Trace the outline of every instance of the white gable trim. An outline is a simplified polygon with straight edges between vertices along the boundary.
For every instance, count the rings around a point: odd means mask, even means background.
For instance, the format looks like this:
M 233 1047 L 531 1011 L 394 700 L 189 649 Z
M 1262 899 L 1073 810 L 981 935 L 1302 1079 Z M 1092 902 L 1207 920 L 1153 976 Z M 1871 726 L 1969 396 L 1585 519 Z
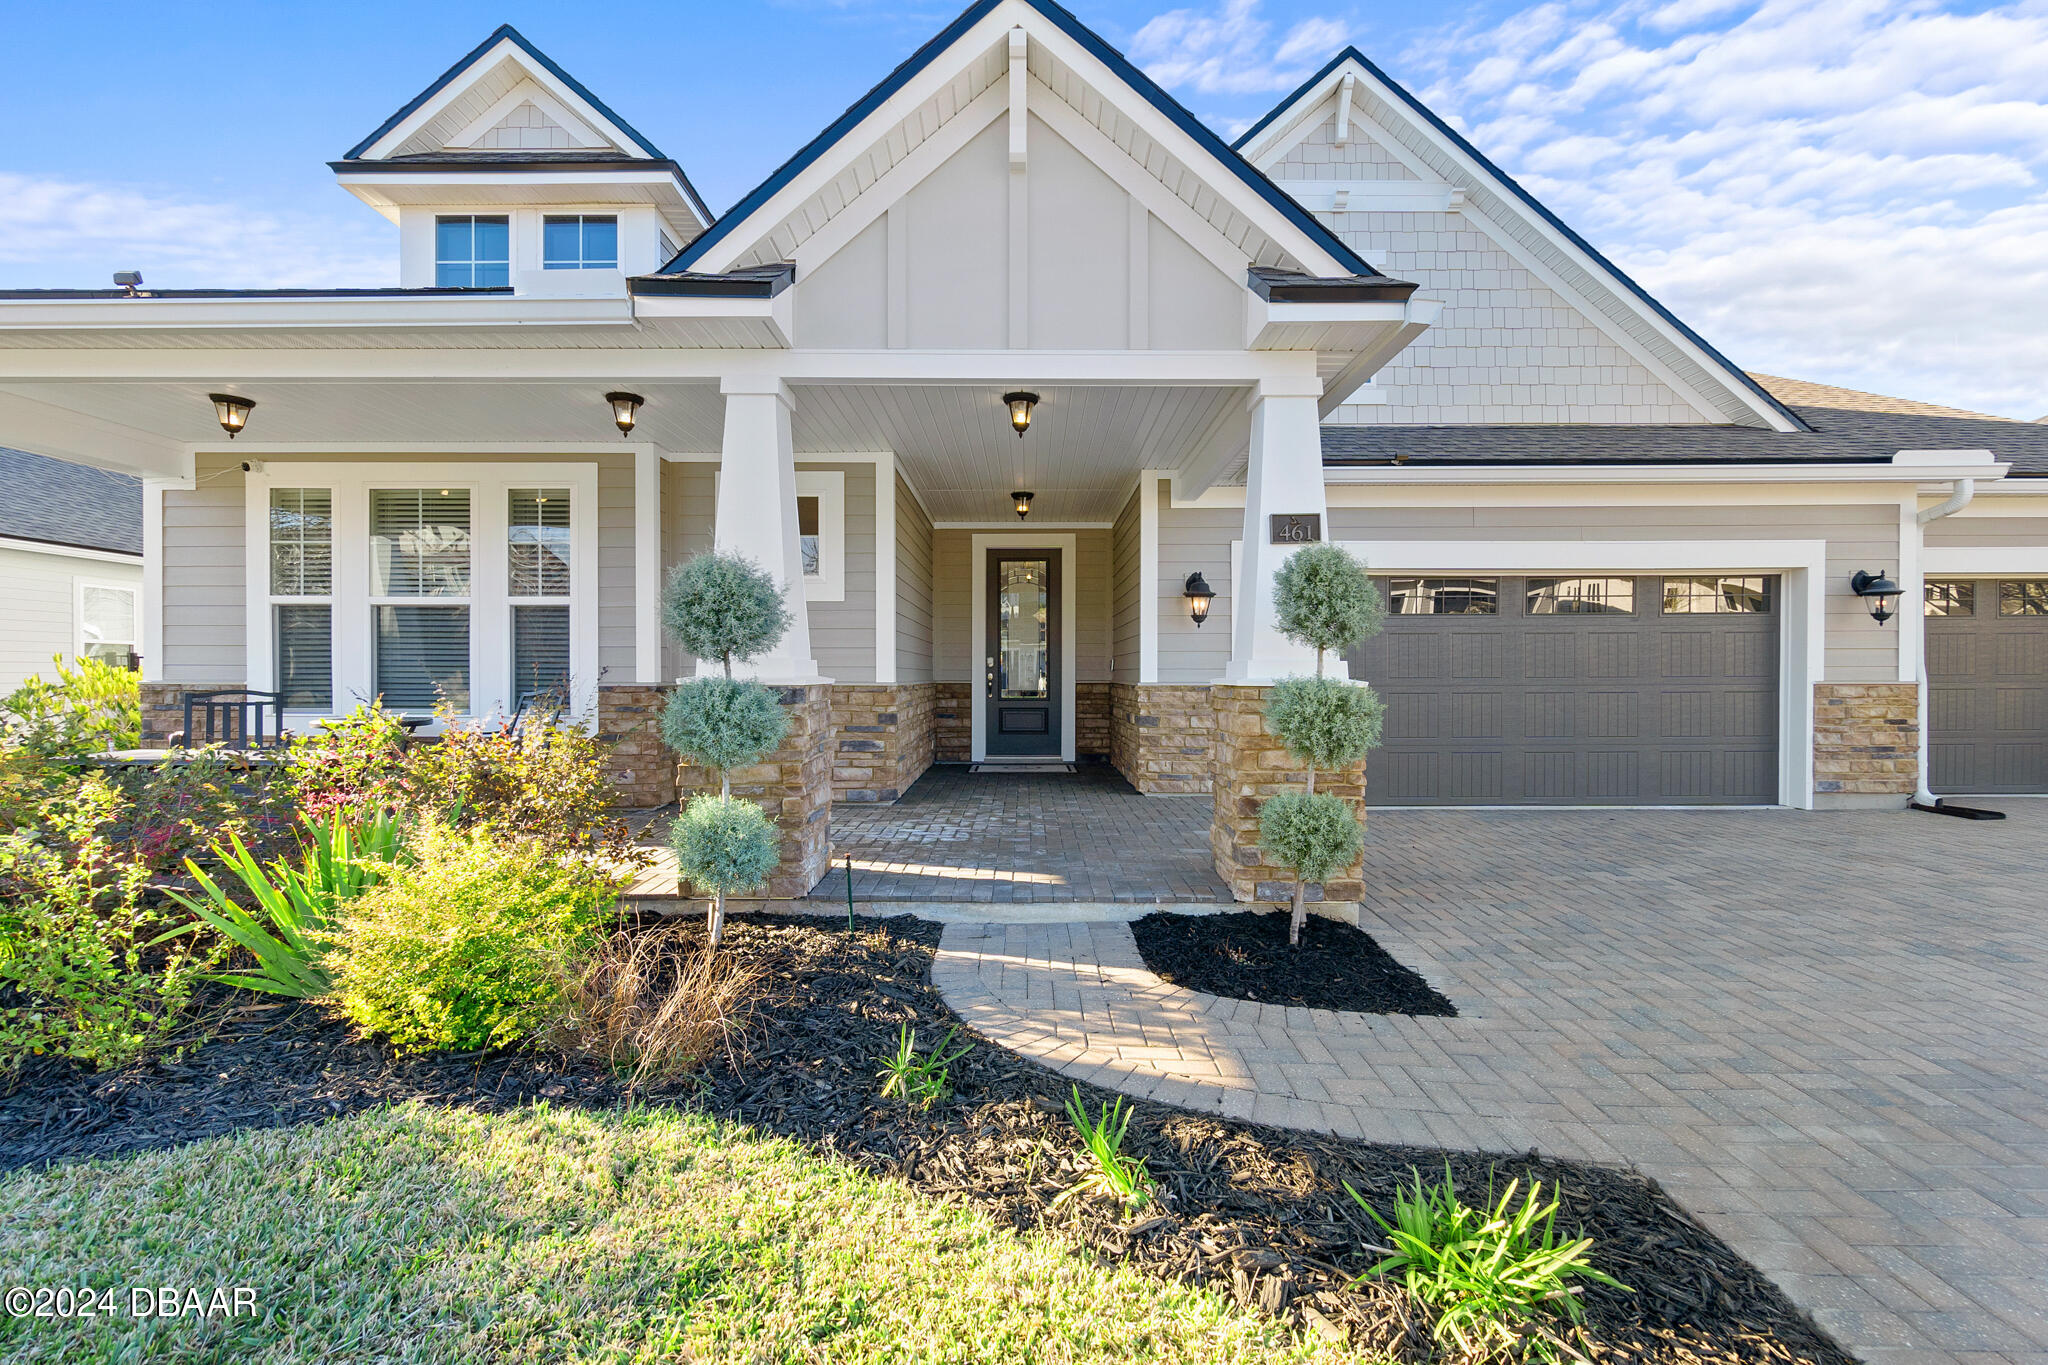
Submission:
M 563 129 L 582 146 L 594 149 L 608 147 L 622 151 L 631 150 L 606 138 L 544 88 L 521 82 L 495 103 L 482 115 L 450 139 L 446 145 L 452 148 L 473 148 L 505 118 L 524 103 L 531 102 Z
M 649 156 L 652 149 L 624 132 L 541 66 L 527 62 L 520 47 L 508 37 L 500 39 L 487 54 L 475 61 L 459 78 L 450 82 L 367 148 L 358 159 L 369 160 L 386 159 L 485 76 L 494 72 L 507 61 L 513 63 L 526 77 L 566 108 L 581 110 L 576 119 L 621 150 L 634 150 Z
M 1711 375 L 1726 375 L 1725 391 L 1771 430 L 1792 431 L 1799 429 L 1720 361 L 1640 301 L 1634 291 L 1617 279 L 1613 268 L 1593 256 L 1538 215 L 1526 211 L 1518 196 L 1495 174 L 1425 120 L 1403 118 L 1405 131 L 1457 167 L 1466 190 L 1481 189 L 1497 197 L 1521 226 L 1606 285 L 1627 313 Z M 1404 110 L 1404 97 L 1353 60 L 1346 59 L 1298 101 L 1299 117 L 1276 120 L 1239 150 L 1264 170 L 1319 127 L 1323 108 L 1349 76 L 1353 86 L 1369 89 L 1391 110 Z M 1560 289 L 1554 271 L 1539 269 L 1531 253 L 1505 223 L 1487 216 L 1468 200 L 1460 211 L 1486 229 L 1489 237 L 1581 310 L 1594 325 L 1621 344 L 1688 401 L 1698 405 L 1707 401 L 1695 386 L 1676 382 L 1668 364 L 1651 364 L 1640 342 L 1612 324 L 1604 310 L 1591 306 L 1578 290 Z M 1354 136 L 1362 130 L 1415 174 L 1440 183 L 1442 172 L 1420 159 L 1394 131 L 1353 104 L 1348 113 Z M 1726 409 L 1708 403 L 1704 410 L 1716 421 L 1727 421 Z

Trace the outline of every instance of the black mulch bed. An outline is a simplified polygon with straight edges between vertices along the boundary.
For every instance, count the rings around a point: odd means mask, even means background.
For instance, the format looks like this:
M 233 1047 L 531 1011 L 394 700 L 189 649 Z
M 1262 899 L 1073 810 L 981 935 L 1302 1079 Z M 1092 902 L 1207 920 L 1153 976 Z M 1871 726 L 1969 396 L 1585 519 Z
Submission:
M 1299 947 L 1288 944 L 1289 913 L 1246 911 L 1208 916 L 1155 911 L 1130 925 L 1146 966 L 1162 979 L 1190 990 L 1231 998 L 1285 1006 L 1413 1016 L 1456 1016 L 1456 1008 L 1418 973 L 1400 963 L 1363 930 L 1312 913 L 1305 921 Z
M 1469 1197 L 1511 1177 L 1540 1179 L 1564 1201 L 1559 1225 L 1595 1237 L 1597 1263 L 1637 1290 L 1633 1295 L 1589 1286 L 1590 1355 L 1599 1361 L 1852 1363 L 1756 1270 L 1680 1211 L 1653 1182 L 1631 1171 L 1517 1155 L 1486 1155 L 1378 1145 L 1262 1127 L 1139 1101 L 1129 1143 L 1159 1179 L 1159 1199 L 1131 1218 L 1106 1198 L 1062 1196 L 1078 1181 L 1077 1142 L 1060 1109 L 1070 1083 L 1035 1064 L 981 1041 L 953 1068 L 954 1097 L 923 1115 L 879 1098 L 875 1070 L 906 1022 L 927 1048 L 957 1022 L 928 980 L 940 926 L 906 916 L 862 923 L 854 936 L 826 920 L 743 920 L 728 927 L 728 951 L 762 973 L 766 991 L 746 1026 L 743 1056 L 722 1056 L 670 1099 L 794 1139 L 940 1198 L 971 1203 L 1018 1230 L 1051 1229 L 1098 1254 L 1171 1279 L 1212 1284 L 1241 1302 L 1373 1350 L 1419 1361 L 1430 1356 L 1426 1327 L 1399 1291 L 1350 1281 L 1372 1263 L 1379 1230 L 1342 1193 L 1346 1181 L 1386 1208 L 1397 1183 L 1450 1168 Z M 221 1035 L 180 1062 L 100 1078 L 45 1066 L 0 1100 L 0 1166 L 160 1146 L 240 1128 L 306 1122 L 402 1098 L 491 1110 L 536 1099 L 603 1107 L 620 1100 L 608 1077 L 533 1053 L 399 1061 L 303 1008 L 258 1006 L 228 1015 Z M 1110 1096 L 1083 1086 L 1091 1104 Z

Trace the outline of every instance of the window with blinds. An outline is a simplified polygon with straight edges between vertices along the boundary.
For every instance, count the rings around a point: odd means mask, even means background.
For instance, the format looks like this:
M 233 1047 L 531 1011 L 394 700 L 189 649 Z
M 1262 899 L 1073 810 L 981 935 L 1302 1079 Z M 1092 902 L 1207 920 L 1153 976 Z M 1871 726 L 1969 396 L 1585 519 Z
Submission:
M 507 490 L 508 596 L 512 603 L 512 704 L 539 703 L 559 708 L 567 706 L 571 651 L 569 598 L 573 571 L 570 523 L 571 492 L 564 488 L 514 488 Z
M 334 547 L 333 490 L 323 488 L 272 488 L 269 503 L 269 554 L 275 685 L 287 709 L 333 710 L 332 607 Z
M 376 690 L 387 708 L 424 712 L 444 702 L 458 711 L 468 711 L 470 696 L 470 596 L 472 580 L 471 497 L 469 489 L 370 489 L 369 502 L 370 557 Z M 436 599 L 430 606 L 416 599 Z
M 279 604 L 274 606 L 275 630 L 276 688 L 286 709 L 329 711 L 333 709 L 332 662 L 332 606 L 327 604 Z

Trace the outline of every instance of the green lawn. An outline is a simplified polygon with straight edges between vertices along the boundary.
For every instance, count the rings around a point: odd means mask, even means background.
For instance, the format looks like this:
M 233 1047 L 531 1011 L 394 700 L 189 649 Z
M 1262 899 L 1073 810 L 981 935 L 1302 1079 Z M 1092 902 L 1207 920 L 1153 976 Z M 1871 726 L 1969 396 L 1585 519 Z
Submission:
M 1204 1292 L 1101 1266 L 1050 1238 L 1016 1236 L 982 1216 L 698 1115 L 643 1111 L 633 1116 L 541 1109 L 492 1116 L 405 1107 L 312 1127 L 241 1135 L 164 1152 L 0 1179 L 0 1283 L 120 1287 L 163 1284 L 191 1290 L 253 1286 L 262 1316 L 203 1321 L 0 1319 L 0 1358 L 11 1362 L 244 1361 L 821 1361 L 1266 1362 L 1349 1358 Z

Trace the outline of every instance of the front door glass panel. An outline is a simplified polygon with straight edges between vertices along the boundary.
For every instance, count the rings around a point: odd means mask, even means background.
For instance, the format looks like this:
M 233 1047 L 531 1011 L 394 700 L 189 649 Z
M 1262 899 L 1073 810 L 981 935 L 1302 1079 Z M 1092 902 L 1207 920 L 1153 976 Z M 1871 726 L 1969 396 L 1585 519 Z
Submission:
M 1042 559 L 999 560 L 1000 576 L 997 595 L 999 643 L 997 664 L 999 695 L 1002 700 L 1036 700 L 1049 698 L 1050 625 L 1049 618 L 1049 562 Z

